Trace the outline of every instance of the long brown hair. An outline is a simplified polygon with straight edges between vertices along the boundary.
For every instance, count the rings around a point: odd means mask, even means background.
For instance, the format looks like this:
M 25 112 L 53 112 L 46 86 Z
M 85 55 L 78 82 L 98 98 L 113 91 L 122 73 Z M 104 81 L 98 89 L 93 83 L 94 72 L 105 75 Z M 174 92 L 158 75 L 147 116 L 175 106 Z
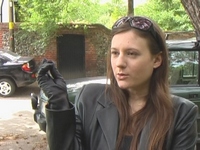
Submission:
M 168 75 L 168 68 L 169 70 L 168 61 L 168 50 L 167 50 L 163 33 L 159 27 L 155 22 L 152 21 L 155 32 L 157 32 L 159 36 L 159 41 L 156 41 L 149 32 L 140 31 L 140 30 L 132 28 L 128 22 L 123 25 L 119 27 L 112 30 L 112 36 L 116 35 L 116 34 L 130 30 L 134 30 L 134 33 L 147 40 L 149 45 L 150 51 L 152 55 L 162 52 L 162 64 L 158 68 L 154 69 L 151 79 L 150 83 L 149 92 L 146 97 L 147 101 L 145 106 L 139 111 L 132 115 L 129 114 L 130 107 L 128 103 L 128 92 L 119 88 L 111 67 L 111 60 L 110 51 L 108 52 L 107 63 L 108 61 L 107 68 L 107 77 L 110 81 L 109 91 L 112 97 L 112 99 L 118 110 L 120 119 L 119 132 L 117 140 L 117 149 L 119 149 L 121 145 L 123 138 L 127 132 L 132 135 L 134 134 L 134 137 L 131 143 L 131 149 L 137 150 L 138 145 L 140 141 L 140 135 L 145 125 L 150 121 L 150 131 L 148 141 L 148 150 L 153 150 L 157 149 L 159 150 L 164 148 L 164 142 L 169 130 L 172 123 L 173 117 L 173 108 L 170 94 L 169 90 Z

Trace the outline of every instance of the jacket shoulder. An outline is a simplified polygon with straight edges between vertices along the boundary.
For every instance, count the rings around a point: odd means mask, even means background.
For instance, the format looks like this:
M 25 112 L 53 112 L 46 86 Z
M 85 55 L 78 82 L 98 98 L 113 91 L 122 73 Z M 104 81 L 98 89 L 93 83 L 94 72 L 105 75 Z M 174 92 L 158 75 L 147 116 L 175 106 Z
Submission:
M 171 149 L 175 150 L 176 149 L 185 149 L 186 146 L 189 149 L 194 149 L 197 137 L 197 128 L 196 124 L 198 113 L 198 107 L 191 101 L 187 99 L 180 97 L 176 96 L 172 96 L 172 100 L 174 107 L 174 119 L 168 139 L 168 141 L 170 141 L 168 146 L 171 147 L 168 149 L 172 150 Z
M 85 101 L 93 99 L 95 99 L 101 95 L 105 92 L 106 86 L 105 84 L 93 83 L 91 84 L 84 85 L 76 97 L 76 101 L 77 103 L 77 99 L 80 103 L 83 99 Z
M 77 95 L 75 99 L 75 104 L 77 108 L 83 107 L 86 108 L 94 109 L 94 108 L 98 103 L 98 101 L 106 101 L 105 98 L 105 96 L 106 84 L 92 83 L 93 84 L 84 85 L 80 92 Z
M 191 101 L 182 97 L 177 96 L 173 95 L 172 96 L 172 101 L 175 109 L 182 108 L 182 109 L 186 109 L 186 110 L 190 109 L 194 107 L 197 107 L 197 105 Z
M 106 85 L 104 84 L 92 84 L 94 83 L 83 86 L 83 87 L 79 93 L 76 97 L 75 102 L 75 110 L 77 117 L 78 115 L 80 119 L 81 117 L 83 127 L 87 128 L 87 126 L 88 128 L 90 123 L 95 117 L 96 119 L 96 112 L 99 110 L 104 108 L 105 107 L 98 102 L 101 101 L 106 101 L 105 98 L 105 91 Z
M 198 106 L 191 101 L 187 99 L 180 97 L 176 96 L 172 96 L 172 99 L 174 107 L 174 120 L 177 128 L 178 125 L 179 127 L 184 125 L 182 124 L 188 124 L 185 122 L 193 122 L 197 119 L 198 111 Z

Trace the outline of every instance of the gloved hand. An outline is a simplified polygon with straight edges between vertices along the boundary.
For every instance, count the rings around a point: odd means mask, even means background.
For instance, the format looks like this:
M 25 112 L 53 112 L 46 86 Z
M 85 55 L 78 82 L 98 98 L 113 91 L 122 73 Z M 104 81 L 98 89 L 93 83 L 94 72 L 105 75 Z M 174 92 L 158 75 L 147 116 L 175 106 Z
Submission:
M 38 73 L 37 81 L 39 86 L 44 93 L 48 99 L 48 101 L 47 108 L 51 109 L 60 110 L 69 109 L 69 102 L 67 93 L 67 89 L 66 84 L 63 78 L 55 66 L 55 64 L 50 60 L 48 60 L 44 59 L 39 68 Z

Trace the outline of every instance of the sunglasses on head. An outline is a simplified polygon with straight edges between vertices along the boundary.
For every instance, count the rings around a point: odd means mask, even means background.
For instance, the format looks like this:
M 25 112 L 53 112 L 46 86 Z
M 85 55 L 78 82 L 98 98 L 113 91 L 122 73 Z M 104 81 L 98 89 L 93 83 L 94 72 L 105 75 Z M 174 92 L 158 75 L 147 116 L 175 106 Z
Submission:
M 150 32 L 154 39 L 158 42 L 160 41 L 158 36 L 159 36 L 157 32 L 155 31 L 153 27 L 153 23 L 148 19 L 144 17 L 136 16 L 130 17 L 132 16 L 126 16 L 128 17 L 123 17 L 116 21 L 112 27 L 112 29 L 118 28 L 119 27 L 125 23 L 127 23 L 128 22 L 132 28 L 133 28 L 144 31 L 149 32 Z

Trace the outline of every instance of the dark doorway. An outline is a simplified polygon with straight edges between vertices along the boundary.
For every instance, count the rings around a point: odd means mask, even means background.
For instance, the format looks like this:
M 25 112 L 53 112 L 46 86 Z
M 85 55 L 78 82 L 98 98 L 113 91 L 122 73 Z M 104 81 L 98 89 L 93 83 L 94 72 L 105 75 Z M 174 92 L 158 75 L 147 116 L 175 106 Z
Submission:
M 84 35 L 66 34 L 62 35 L 57 38 L 58 56 L 58 61 L 57 59 L 58 64 L 58 68 L 60 72 L 65 79 L 69 79 L 76 78 L 85 77 L 85 40 Z

